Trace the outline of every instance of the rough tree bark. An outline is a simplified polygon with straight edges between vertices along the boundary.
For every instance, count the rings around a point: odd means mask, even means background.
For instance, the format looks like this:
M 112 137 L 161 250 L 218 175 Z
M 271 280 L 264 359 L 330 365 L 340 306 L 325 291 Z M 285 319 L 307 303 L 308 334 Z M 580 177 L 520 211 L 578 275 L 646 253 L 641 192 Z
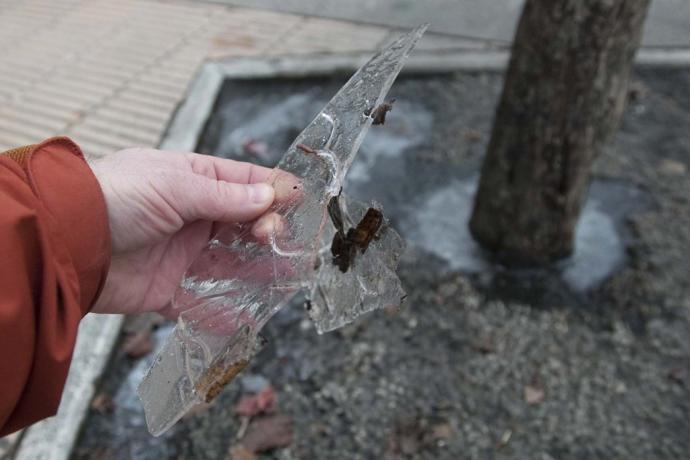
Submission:
M 484 163 L 470 226 L 473 237 L 506 264 L 541 265 L 569 255 L 573 251 L 575 227 L 589 183 L 591 165 L 617 128 L 625 104 L 628 82 L 634 54 L 639 45 L 649 0 L 527 0 L 517 30 L 503 92 L 494 121 L 492 136 Z

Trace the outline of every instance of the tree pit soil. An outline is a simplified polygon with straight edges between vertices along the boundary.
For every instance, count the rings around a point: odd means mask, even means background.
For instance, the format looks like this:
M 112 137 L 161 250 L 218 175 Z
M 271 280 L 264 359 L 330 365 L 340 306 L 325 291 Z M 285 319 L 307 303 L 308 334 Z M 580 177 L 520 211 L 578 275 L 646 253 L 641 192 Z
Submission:
M 690 182 L 690 107 L 690 71 L 647 68 L 636 71 L 620 133 L 595 165 L 594 179 L 625 184 L 645 192 L 647 204 L 622 220 L 626 260 L 608 279 L 584 292 L 575 292 L 550 272 L 524 277 L 497 267 L 469 274 L 449 268 L 449 262 L 411 242 L 399 270 L 409 295 L 401 309 L 374 312 L 335 332 L 318 336 L 298 301 L 276 315 L 264 330 L 269 344 L 209 407 L 185 418 L 160 439 L 148 436 L 131 386 L 132 375 L 141 362 L 115 352 L 98 393 L 119 394 L 120 406 L 108 411 L 91 410 L 73 457 L 77 458 L 224 459 L 243 421 L 232 410 L 239 398 L 259 382 L 269 382 L 277 393 L 279 411 L 293 418 L 294 440 L 289 447 L 262 454 L 261 459 L 530 459 L 673 459 L 690 457 Z M 477 173 L 487 141 L 503 78 L 491 72 L 400 78 L 390 95 L 398 99 L 384 126 L 373 128 L 349 184 L 353 194 L 380 200 L 395 228 L 424 202 L 423 198 L 455 178 Z M 258 116 L 302 87 L 319 92 L 321 101 L 327 100 L 343 81 L 326 79 L 317 81 L 245 82 L 241 87 L 230 81 L 225 85 L 198 150 L 218 154 L 232 150 L 232 142 L 222 147 L 231 119 L 220 117 L 229 101 L 241 101 L 248 84 L 268 103 L 259 107 L 247 98 L 247 111 L 237 117 Z M 296 133 L 283 129 L 277 138 L 261 139 L 234 155 L 248 160 L 258 151 L 268 163 L 283 152 Z M 401 158 L 379 154 L 376 145 L 398 139 L 406 141 Z M 396 111 L 413 110 L 419 124 L 396 126 Z M 296 126 L 304 126 L 315 113 L 298 112 Z

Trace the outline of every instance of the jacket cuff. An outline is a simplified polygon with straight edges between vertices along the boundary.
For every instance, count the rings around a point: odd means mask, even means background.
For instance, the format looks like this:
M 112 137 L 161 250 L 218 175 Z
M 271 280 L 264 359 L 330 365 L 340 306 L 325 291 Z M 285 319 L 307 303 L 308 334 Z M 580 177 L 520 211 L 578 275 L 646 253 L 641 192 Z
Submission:
M 54 137 L 36 145 L 30 146 L 13 158 L 25 171 L 28 181 L 34 192 L 44 205 L 51 217 L 59 240 L 63 242 L 79 283 L 79 301 L 83 315 L 87 314 L 100 294 L 106 279 L 110 263 L 111 241 L 105 200 L 100 185 L 87 163 L 79 147 L 67 137 Z

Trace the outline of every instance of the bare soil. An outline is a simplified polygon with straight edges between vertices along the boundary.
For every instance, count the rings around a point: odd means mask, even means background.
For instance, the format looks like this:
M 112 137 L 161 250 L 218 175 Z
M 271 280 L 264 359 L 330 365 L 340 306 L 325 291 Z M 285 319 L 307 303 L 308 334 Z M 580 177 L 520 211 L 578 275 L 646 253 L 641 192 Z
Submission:
M 261 459 L 527 459 L 674 459 L 690 457 L 690 155 L 690 73 L 686 70 L 650 69 L 637 72 L 620 135 L 596 164 L 594 177 L 598 182 L 622 185 L 641 192 L 608 207 L 608 212 L 625 205 L 626 215 L 616 221 L 625 248 L 625 261 L 604 282 L 581 293 L 560 280 L 557 270 L 530 273 L 505 271 L 499 267 L 468 274 L 412 241 L 399 270 L 410 297 L 399 311 L 377 311 L 334 333 L 317 335 L 298 302 L 278 314 L 265 328 L 269 343 L 240 378 L 230 384 L 211 407 L 178 423 L 167 435 L 155 440 L 147 434 L 133 397 L 127 398 L 127 378 L 139 363 L 120 352 L 113 359 L 99 392 L 120 395 L 112 412 L 91 410 L 74 458 L 157 459 L 223 459 L 242 423 L 232 410 L 236 401 L 258 381 L 269 381 L 277 392 L 279 411 L 294 418 L 294 440 L 289 447 L 261 455 Z M 476 174 L 487 142 L 502 79 L 500 74 L 478 73 L 400 79 L 391 95 L 398 99 L 381 132 L 361 151 L 363 168 L 352 170 L 351 193 L 381 201 L 395 226 L 406 228 L 431 194 L 455 180 Z M 199 148 L 206 153 L 227 154 L 232 148 L 222 142 L 233 125 L 257 116 L 299 91 L 312 90 L 315 111 L 342 83 L 338 80 L 227 83 Z M 280 120 L 292 112 L 291 119 L 266 140 L 271 163 L 315 113 L 304 113 L 297 111 L 274 114 Z M 407 138 L 399 156 L 387 155 L 379 144 Z M 245 104 L 246 112 L 222 110 L 233 101 Z M 434 218 L 422 223 L 421 232 L 434 230 Z M 245 152 L 238 157 L 260 160 Z

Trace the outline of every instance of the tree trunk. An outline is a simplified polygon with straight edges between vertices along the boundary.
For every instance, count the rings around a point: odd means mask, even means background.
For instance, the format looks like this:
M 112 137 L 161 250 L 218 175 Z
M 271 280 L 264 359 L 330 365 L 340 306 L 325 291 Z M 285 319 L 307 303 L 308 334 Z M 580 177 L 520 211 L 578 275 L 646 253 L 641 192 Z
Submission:
M 625 103 L 629 77 L 635 52 L 639 44 L 649 0 L 527 0 L 517 30 L 503 92 L 494 121 L 492 136 L 483 166 L 470 227 L 473 237 L 505 263 L 525 265 L 541 265 L 569 255 L 573 252 L 575 227 L 589 183 L 591 165 L 617 128 Z

